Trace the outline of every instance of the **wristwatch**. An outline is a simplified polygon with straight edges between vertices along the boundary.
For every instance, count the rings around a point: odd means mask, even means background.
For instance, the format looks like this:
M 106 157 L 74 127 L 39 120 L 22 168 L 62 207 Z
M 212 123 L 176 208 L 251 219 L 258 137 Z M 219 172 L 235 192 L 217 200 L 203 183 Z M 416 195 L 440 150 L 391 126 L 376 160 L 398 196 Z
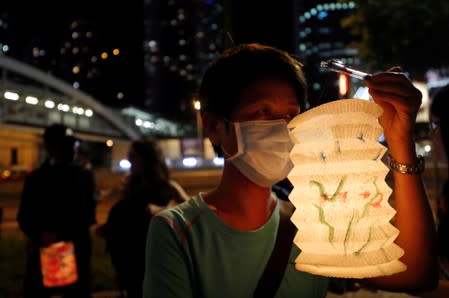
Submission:
M 400 173 L 405 174 L 415 175 L 423 173 L 425 167 L 423 155 L 418 155 L 417 158 L 417 162 L 413 164 L 403 164 L 396 161 L 389 153 L 388 158 L 388 165 L 390 169 Z

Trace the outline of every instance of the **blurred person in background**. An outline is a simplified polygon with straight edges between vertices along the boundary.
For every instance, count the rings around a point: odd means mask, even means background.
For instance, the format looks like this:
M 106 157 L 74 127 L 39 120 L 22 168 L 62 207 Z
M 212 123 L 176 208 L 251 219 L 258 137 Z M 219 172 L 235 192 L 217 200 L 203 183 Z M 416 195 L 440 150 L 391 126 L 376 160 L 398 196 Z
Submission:
M 24 281 L 24 298 L 32 298 L 51 297 L 55 292 L 64 296 L 78 298 L 91 297 L 91 261 L 92 243 L 90 233 L 90 228 L 96 221 L 95 214 L 96 208 L 95 187 L 95 179 L 93 173 L 75 162 L 76 144 L 77 140 L 73 137 L 71 129 L 59 124 L 53 124 L 46 128 L 43 137 L 45 148 L 47 154 L 46 159 L 42 165 L 30 173 L 26 178 L 21 196 L 17 219 L 20 228 L 28 238 L 26 273 Z M 51 288 L 44 286 L 40 257 L 40 249 L 61 241 L 71 241 L 74 245 L 78 278 L 75 283 L 62 287 Z
M 439 191 L 437 199 L 437 214 L 438 224 L 437 228 L 438 242 L 438 251 L 440 263 L 441 274 L 441 278 L 449 279 L 449 170 L 447 167 L 447 163 L 449 159 L 449 115 L 447 114 L 449 109 L 449 84 L 438 91 L 433 98 L 430 109 L 430 125 L 432 145 L 432 155 L 439 162 L 445 162 L 448 170 L 445 174 L 446 179 L 442 187 Z
M 115 270 L 119 287 L 122 292 L 126 292 L 127 298 L 141 298 L 144 269 L 145 245 L 148 226 L 152 215 L 161 210 L 187 200 L 188 196 L 179 184 L 172 180 L 160 147 L 154 140 L 137 140 L 130 145 L 128 156 L 131 166 L 130 173 L 126 176 L 122 192 L 122 197 L 111 209 L 106 223 L 98 229 L 99 234 L 105 238 L 107 250 L 110 255 L 113 266 Z

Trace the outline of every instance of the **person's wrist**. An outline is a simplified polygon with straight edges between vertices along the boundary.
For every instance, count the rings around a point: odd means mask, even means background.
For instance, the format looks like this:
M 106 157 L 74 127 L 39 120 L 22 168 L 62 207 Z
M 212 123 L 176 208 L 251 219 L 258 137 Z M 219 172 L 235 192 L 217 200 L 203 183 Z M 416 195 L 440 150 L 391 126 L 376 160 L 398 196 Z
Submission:
M 391 170 L 400 173 L 405 172 L 403 173 L 413 172 L 412 168 L 420 162 L 420 158 L 417 156 L 415 142 L 413 141 L 413 137 L 408 133 L 404 133 L 406 134 L 398 135 L 392 139 L 388 139 L 387 140 L 388 147 L 387 164 Z M 388 136 L 391 138 L 392 135 Z
M 417 157 L 416 148 L 414 141 L 410 138 L 400 139 L 398 138 L 391 142 L 387 139 L 388 154 L 394 158 L 398 162 L 402 164 L 412 164 L 417 161 Z
M 402 163 L 398 161 L 390 154 L 388 154 L 388 165 L 390 169 L 401 174 L 418 175 L 424 172 L 425 166 L 424 159 L 422 155 L 415 156 L 414 161 L 409 163 Z

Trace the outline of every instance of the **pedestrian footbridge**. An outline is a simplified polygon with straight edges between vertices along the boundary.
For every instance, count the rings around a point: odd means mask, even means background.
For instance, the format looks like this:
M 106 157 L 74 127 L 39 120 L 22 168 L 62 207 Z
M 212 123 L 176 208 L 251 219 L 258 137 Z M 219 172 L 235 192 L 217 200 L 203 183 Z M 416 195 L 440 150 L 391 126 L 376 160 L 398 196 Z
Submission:
M 115 110 L 104 105 L 90 95 L 55 77 L 36 68 L 4 55 L 0 55 L 0 121 L 2 128 L 11 127 L 27 131 L 40 130 L 52 123 L 62 123 L 73 129 L 77 134 L 81 134 L 87 137 L 104 136 L 115 138 L 132 140 L 144 136 L 179 137 L 194 133 L 194 128 L 187 125 L 182 125 L 150 114 L 137 108 L 131 107 L 121 110 Z

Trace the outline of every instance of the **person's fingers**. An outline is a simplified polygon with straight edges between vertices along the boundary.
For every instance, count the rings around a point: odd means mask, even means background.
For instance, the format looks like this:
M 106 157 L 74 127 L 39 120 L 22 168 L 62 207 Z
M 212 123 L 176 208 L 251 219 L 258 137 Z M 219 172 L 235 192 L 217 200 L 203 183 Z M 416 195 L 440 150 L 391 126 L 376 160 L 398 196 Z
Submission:
M 398 88 L 397 86 L 391 85 L 384 85 L 380 86 L 372 86 L 368 89 L 373 91 L 376 90 L 386 94 L 391 94 L 404 97 L 408 97 L 412 95 L 416 95 L 413 89 L 411 88 Z
M 372 74 L 367 82 L 381 83 L 379 82 L 385 83 L 389 82 L 394 83 L 399 83 L 403 85 L 412 84 L 408 77 L 403 73 L 401 72 L 382 72 L 380 73 Z
M 369 93 L 373 98 L 392 103 L 397 102 L 402 102 L 406 101 L 406 97 L 405 99 L 403 94 L 394 93 L 382 90 L 374 89 L 369 89 Z
M 391 90 L 383 88 L 382 89 L 374 88 L 369 88 L 369 93 L 377 103 L 379 100 L 387 102 L 391 104 L 400 106 L 404 106 L 406 110 L 417 110 L 421 104 L 421 94 L 419 90 L 414 91 L 412 92 L 408 92 L 403 90 L 393 89 Z
M 365 80 L 366 86 L 370 89 L 380 90 L 384 92 L 389 92 L 400 95 L 406 97 L 421 97 L 421 93 L 413 84 L 403 73 L 393 72 L 385 72 L 371 75 L 369 80 Z
M 365 82 L 369 82 L 373 80 L 377 81 L 382 80 L 399 81 L 404 79 L 409 80 L 407 76 L 403 73 L 402 68 L 399 66 L 395 66 L 390 68 L 386 71 L 370 74 L 364 77 Z
M 366 83 L 367 86 L 371 95 L 381 95 L 386 98 L 391 97 L 392 101 L 394 96 L 395 100 L 402 101 L 415 102 L 418 104 L 420 103 L 422 96 L 421 92 L 416 88 L 412 85 L 399 86 L 399 84 L 372 84 Z

